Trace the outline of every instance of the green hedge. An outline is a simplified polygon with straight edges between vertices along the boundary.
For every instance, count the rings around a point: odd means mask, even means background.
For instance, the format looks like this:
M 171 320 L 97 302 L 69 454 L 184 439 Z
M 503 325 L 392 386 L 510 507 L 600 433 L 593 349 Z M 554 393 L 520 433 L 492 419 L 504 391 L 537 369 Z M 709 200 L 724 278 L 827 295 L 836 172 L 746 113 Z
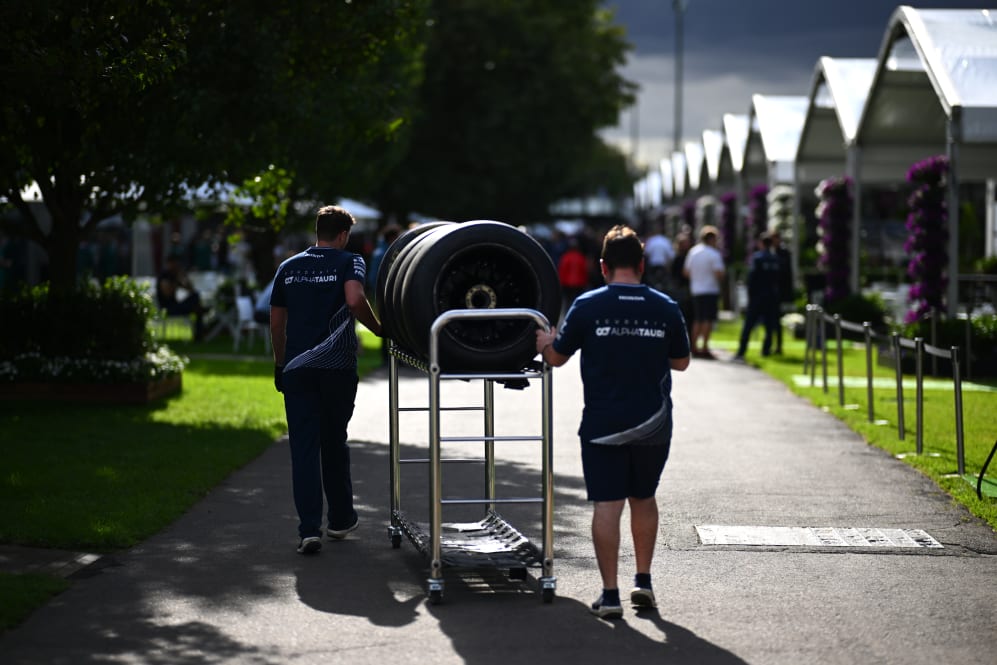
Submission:
M 113 277 L 100 284 L 85 282 L 68 292 L 54 292 L 45 284 L 26 289 L 15 296 L 0 301 L 0 320 L 6 322 L 0 328 L 0 380 L 13 381 L 40 380 L 78 382 L 108 382 L 155 379 L 182 371 L 185 361 L 167 348 L 156 346 L 149 324 L 157 311 L 148 292 L 126 277 Z

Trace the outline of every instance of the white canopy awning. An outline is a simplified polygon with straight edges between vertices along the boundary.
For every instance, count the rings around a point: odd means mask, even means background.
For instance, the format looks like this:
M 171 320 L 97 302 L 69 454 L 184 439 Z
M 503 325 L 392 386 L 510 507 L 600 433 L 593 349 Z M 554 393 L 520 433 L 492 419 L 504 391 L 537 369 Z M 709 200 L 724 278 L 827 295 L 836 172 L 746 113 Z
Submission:
M 749 134 L 745 157 L 745 171 L 749 185 L 756 184 L 755 180 L 759 180 L 758 167 L 764 169 L 759 182 L 767 182 L 770 186 L 779 183 L 792 183 L 794 179 L 794 164 L 809 100 L 804 96 L 789 96 L 753 94 L 752 98 L 751 121 L 752 130 Z
M 685 151 L 687 171 L 688 194 L 695 195 L 708 184 L 708 177 L 704 179 L 705 164 L 703 143 L 698 142 L 685 142 Z
M 946 152 L 949 136 L 959 147 L 958 177 L 979 181 L 997 174 L 997 10 L 931 10 L 900 6 L 892 15 L 882 42 L 868 101 L 861 116 L 855 139 L 862 151 L 862 177 L 870 179 L 892 178 L 902 182 L 910 165 L 919 160 Z
M 707 129 L 703 131 L 702 136 L 706 174 L 710 185 L 715 187 L 719 179 L 721 160 L 722 155 L 725 148 L 723 135 L 723 131 Z
M 814 184 L 826 178 L 845 174 L 848 146 L 854 142 L 860 117 L 868 97 L 877 63 L 876 58 L 839 58 L 823 57 L 818 60 L 810 88 L 809 101 L 796 156 L 796 170 L 799 183 Z
M 743 170 L 744 160 L 750 128 L 750 120 L 748 116 L 728 113 L 723 115 L 723 126 L 724 138 L 729 154 L 733 171 L 739 173 Z
M 659 171 L 661 176 L 661 180 L 663 193 L 663 197 L 665 201 L 671 201 L 674 197 L 674 181 L 672 173 L 672 164 L 670 158 L 662 158 L 659 163 Z
M 685 153 L 680 152 L 673 152 L 671 156 L 673 185 L 674 197 L 679 199 L 685 196 L 688 189 L 687 183 L 688 183 Z

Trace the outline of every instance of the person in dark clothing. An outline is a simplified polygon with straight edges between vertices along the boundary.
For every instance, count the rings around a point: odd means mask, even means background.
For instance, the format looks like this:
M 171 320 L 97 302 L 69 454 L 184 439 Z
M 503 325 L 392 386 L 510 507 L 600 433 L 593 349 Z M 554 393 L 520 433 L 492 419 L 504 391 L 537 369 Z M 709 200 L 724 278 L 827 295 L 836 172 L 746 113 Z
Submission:
M 779 288 L 780 314 L 792 312 L 795 308 L 795 292 L 791 252 L 783 246 L 781 236 L 777 233 L 772 233 L 773 250 L 779 262 Z M 778 325 L 776 331 L 776 343 L 775 354 L 781 354 L 783 349 L 783 331 L 782 326 Z
M 735 360 L 743 361 L 747 348 L 751 333 L 756 325 L 761 322 L 766 327 L 762 350 L 762 356 L 770 356 L 773 339 L 779 325 L 779 279 L 780 269 L 778 259 L 773 251 L 772 236 L 766 233 L 758 239 L 758 250 L 752 255 L 747 280 L 748 304 Z
M 166 261 L 166 266 L 157 278 L 156 289 L 158 306 L 170 316 L 178 316 L 193 315 L 195 320 L 194 337 L 195 341 L 201 340 L 204 332 L 203 318 L 206 310 L 202 304 L 200 294 L 195 290 L 180 263 L 180 259 L 174 255 L 170 255 Z
M 641 282 L 645 268 L 644 249 L 636 233 L 627 226 L 615 226 L 604 237 L 600 266 L 606 286 L 581 294 L 572 304 L 560 329 L 536 332 L 536 348 L 545 362 L 555 367 L 562 366 L 575 352 L 580 350 L 584 403 L 580 432 L 583 472 L 589 501 L 593 502 L 592 534 L 603 590 L 590 612 L 601 618 L 620 618 L 623 614 L 618 583 L 621 514 L 629 504 L 636 573 L 630 601 L 640 610 L 657 607 L 651 583 L 651 566 L 659 519 L 655 493 L 670 450 L 672 429 L 671 371 L 684 371 L 690 363 L 690 349 L 685 323 L 673 299 Z
M 670 265 L 670 284 L 667 292 L 679 305 L 690 334 L 693 321 L 692 303 L 688 277 L 685 276 L 684 271 L 685 260 L 689 250 L 692 246 L 691 237 L 688 232 L 683 231 L 675 239 L 675 255 Z

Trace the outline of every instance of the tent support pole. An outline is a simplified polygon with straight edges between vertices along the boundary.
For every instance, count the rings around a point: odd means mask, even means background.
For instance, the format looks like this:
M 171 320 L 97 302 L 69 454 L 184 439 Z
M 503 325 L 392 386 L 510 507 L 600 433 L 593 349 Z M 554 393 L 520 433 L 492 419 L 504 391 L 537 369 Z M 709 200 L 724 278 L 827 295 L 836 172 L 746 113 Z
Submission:
M 948 253 L 949 257 L 947 295 L 947 313 L 950 318 L 957 316 L 958 306 L 959 244 L 959 231 L 960 223 L 958 169 L 958 146 L 961 139 L 961 118 L 960 107 L 953 107 L 948 121 L 947 142 L 947 156 L 949 164 L 949 169 L 946 180 L 947 187 L 948 226 L 949 234 Z

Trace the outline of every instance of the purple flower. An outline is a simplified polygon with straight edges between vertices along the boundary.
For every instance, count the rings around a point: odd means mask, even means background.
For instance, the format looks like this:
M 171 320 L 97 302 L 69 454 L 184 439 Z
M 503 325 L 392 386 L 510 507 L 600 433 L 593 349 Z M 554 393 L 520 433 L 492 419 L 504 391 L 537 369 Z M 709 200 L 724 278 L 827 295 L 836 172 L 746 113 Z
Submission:
M 827 178 L 819 184 L 816 191 L 821 201 L 817 209 L 821 239 L 821 254 L 818 259 L 818 265 L 825 273 L 825 302 L 830 303 L 849 295 L 851 291 L 849 282 L 850 270 L 850 229 L 852 221 L 853 204 L 852 185 L 850 178 Z
M 903 248 L 911 257 L 906 271 L 913 282 L 908 294 L 908 301 L 912 306 L 905 317 L 905 322 L 912 323 L 934 310 L 943 308 L 943 300 L 948 282 L 947 274 L 948 258 L 947 254 L 948 216 L 946 197 L 946 182 L 949 162 L 945 156 L 936 156 L 914 163 L 907 172 L 907 181 L 916 186 L 908 199 L 910 210 L 905 226 L 909 234 Z

